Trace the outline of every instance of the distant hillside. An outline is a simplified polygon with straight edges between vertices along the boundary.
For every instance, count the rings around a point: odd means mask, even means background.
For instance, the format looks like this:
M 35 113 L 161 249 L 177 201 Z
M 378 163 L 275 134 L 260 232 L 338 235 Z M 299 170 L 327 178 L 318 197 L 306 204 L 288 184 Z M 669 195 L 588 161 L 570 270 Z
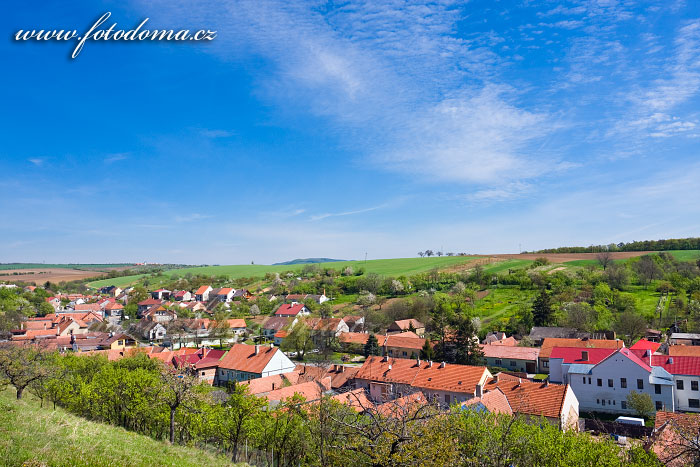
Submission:
M 700 237 L 691 237 L 687 238 L 635 241 L 627 243 L 622 242 L 617 244 L 613 243 L 606 245 L 574 246 L 545 249 L 531 252 L 526 251 L 522 253 L 597 253 L 603 251 L 618 251 L 622 252 L 635 251 L 658 251 L 681 250 L 700 250 Z
M 325 258 L 307 258 L 303 259 L 296 259 L 289 261 L 272 264 L 275 265 L 287 265 L 308 264 L 320 263 L 337 262 L 346 261 L 348 260 Z
M 13 390 L 0 391 L 0 426 L 12 429 L 0 429 L 0 465 L 13 466 L 25 465 L 38 466 L 48 465 L 75 466 L 113 466 L 118 465 L 141 466 L 199 466 L 203 465 L 220 466 L 233 466 L 227 458 L 194 447 L 175 446 L 117 427 L 91 421 L 73 415 L 60 408 L 53 410 L 47 402 L 42 409 L 39 402 L 27 393 L 21 401 L 16 400 Z

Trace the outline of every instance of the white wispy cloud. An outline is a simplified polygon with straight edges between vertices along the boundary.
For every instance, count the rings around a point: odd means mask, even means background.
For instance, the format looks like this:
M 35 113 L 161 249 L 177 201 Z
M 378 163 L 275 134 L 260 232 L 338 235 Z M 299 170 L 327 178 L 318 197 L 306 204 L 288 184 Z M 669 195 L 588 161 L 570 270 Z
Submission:
M 44 158 L 32 158 L 28 159 L 29 162 L 38 167 L 39 167 L 43 166 L 46 161 Z
M 236 133 L 230 130 L 216 129 L 204 129 L 199 132 L 203 137 L 215 139 L 218 138 L 227 138 L 235 135 Z
M 327 213 L 315 215 L 310 216 L 310 220 L 315 221 L 325 219 L 331 217 L 340 217 L 354 215 L 374 211 L 385 208 L 389 205 L 384 204 L 380 205 L 366 208 L 348 211 L 332 213 Z
M 129 153 L 114 153 L 116 154 L 111 154 L 105 157 L 104 159 L 104 163 L 106 164 L 110 164 L 127 159 L 129 157 Z

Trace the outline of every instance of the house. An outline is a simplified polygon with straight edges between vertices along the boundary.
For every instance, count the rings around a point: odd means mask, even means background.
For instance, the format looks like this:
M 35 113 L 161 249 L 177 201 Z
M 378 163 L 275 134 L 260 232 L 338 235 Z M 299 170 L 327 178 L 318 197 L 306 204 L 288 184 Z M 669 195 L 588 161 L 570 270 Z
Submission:
M 98 293 L 113 296 L 111 297 L 116 297 L 120 295 L 121 294 L 123 290 L 117 286 L 111 285 L 110 286 L 106 286 L 99 289 L 98 288 Z
M 262 328 L 263 336 L 267 339 L 272 339 L 277 332 L 281 330 L 293 327 L 297 320 L 284 317 L 271 317 L 264 323 Z
M 349 329 L 349 332 L 359 332 L 364 330 L 364 326 L 365 320 L 363 316 L 355 316 L 351 315 L 343 317 L 344 322 L 345 322 Z
M 276 332 L 273 337 L 273 341 L 274 345 L 279 346 L 277 347 L 281 346 L 284 340 L 288 335 L 288 333 L 286 330 L 282 329 L 282 330 Z
M 183 301 L 187 302 L 192 300 L 192 296 L 191 292 L 184 290 L 179 290 L 181 291 L 176 291 L 172 296 L 175 301 Z
M 690 465 L 697 465 L 698 437 L 700 430 L 700 416 L 696 414 L 685 414 L 666 411 L 660 411 L 656 413 L 654 430 L 651 436 L 651 449 L 663 465 L 670 467 L 682 467 Z
M 591 338 L 591 334 L 589 333 L 579 331 L 575 328 L 557 327 L 532 327 L 529 337 L 537 346 L 541 346 L 544 340 L 548 338 L 573 339 L 578 339 Z
M 538 359 L 538 368 L 541 373 L 549 373 L 549 359 L 551 352 L 554 347 L 568 347 L 591 348 L 597 348 L 618 349 L 624 347 L 624 342 L 618 339 L 614 340 L 592 339 L 585 338 L 581 339 L 575 338 L 545 338 L 542 343 Z
M 341 333 L 338 339 L 341 347 L 345 352 L 356 353 L 362 353 L 370 334 L 366 333 L 354 332 L 348 332 L 344 333 Z
M 253 294 L 251 293 L 246 289 L 237 289 L 233 291 L 232 299 L 245 299 L 247 300 L 253 298 Z
M 498 344 L 480 345 L 486 360 L 486 365 L 490 367 L 498 367 L 506 369 L 510 371 L 527 373 L 532 374 L 537 372 L 537 367 L 540 348 L 522 347 L 514 347 L 509 345 Z
M 87 303 L 83 304 L 76 304 L 73 308 L 75 312 L 82 312 L 84 313 L 89 312 L 93 312 L 103 316 L 103 311 L 101 305 L 98 303 Z
M 272 407 L 286 400 L 295 396 L 299 396 L 310 402 L 319 400 L 325 394 L 330 393 L 330 380 L 317 381 L 315 380 L 282 387 L 269 392 L 258 394 L 258 396 L 267 398 Z
M 569 385 L 558 385 L 546 383 L 536 383 L 502 374 L 498 374 L 487 382 L 483 389 L 486 394 L 497 389 L 501 391 L 505 396 L 513 413 L 530 418 L 536 418 L 543 417 L 561 429 L 567 429 L 578 430 L 579 404 L 576 394 Z
M 569 384 L 568 373 L 571 365 L 588 365 L 592 366 L 600 362 L 614 353 L 616 349 L 579 348 L 577 347 L 556 347 L 552 349 L 549 360 L 550 372 L 549 380 L 554 383 L 565 384 Z
M 60 307 L 61 303 L 60 299 L 57 297 L 53 296 L 45 299 L 47 303 L 48 303 L 56 310 Z
M 390 357 L 405 358 L 409 358 L 413 359 L 418 358 L 426 340 L 411 332 L 404 332 L 397 334 L 391 334 L 384 336 L 380 336 L 378 340 L 384 354 Z
M 482 344 L 487 345 L 496 345 L 517 346 L 518 343 L 516 339 L 512 337 L 508 337 L 504 332 L 494 332 L 496 331 L 487 333 L 485 338 L 482 342 Z
M 163 303 L 163 301 L 158 299 L 150 298 L 149 298 L 138 303 L 137 307 L 138 305 L 137 312 L 140 317 L 144 312 L 145 312 L 151 307 L 155 305 L 159 305 Z
M 485 412 L 499 414 L 513 415 L 513 411 L 504 392 L 497 387 L 480 396 L 477 396 L 462 403 L 462 407 L 471 410 L 478 412 Z
M 306 324 L 310 327 L 312 340 L 317 347 L 323 344 L 329 344 L 332 340 L 337 338 L 341 333 L 349 331 L 349 328 L 342 318 L 313 318 L 307 320 Z
M 131 328 L 131 332 L 140 336 L 149 341 L 158 340 L 162 340 L 166 335 L 166 328 L 161 323 L 145 319 L 142 319 Z
M 221 288 L 213 291 L 212 292 L 218 300 L 220 302 L 224 302 L 226 303 L 231 301 L 234 293 L 234 288 Z
M 690 412 L 700 412 L 700 357 L 690 356 L 677 356 L 651 355 L 651 364 L 655 367 L 660 367 L 664 369 L 673 376 L 674 386 L 675 410 L 680 410 Z
M 246 381 L 253 379 L 292 371 L 296 365 L 281 351 L 272 345 L 268 346 L 239 344 L 234 344 L 231 349 L 220 359 L 215 381 L 216 385 L 226 385 L 230 383 Z
M 418 335 L 418 336 L 423 337 L 425 332 L 425 325 L 417 320 L 413 319 L 407 319 L 395 321 L 388 327 L 387 332 L 390 333 L 411 331 Z
M 234 319 L 228 319 L 227 321 L 231 332 L 236 335 L 240 335 L 246 332 L 247 326 L 245 319 L 236 318 Z
M 104 315 L 107 317 L 119 317 L 123 316 L 124 306 L 120 303 L 108 303 L 104 308 Z
M 195 363 L 196 374 L 199 379 L 213 385 L 216 377 L 217 370 L 220 360 L 225 354 L 226 352 L 222 350 L 207 349 L 204 357 Z
M 694 333 L 680 333 L 676 332 L 672 333 L 669 339 L 669 344 L 673 346 L 674 345 L 679 345 L 700 346 L 700 334 Z
M 680 345 L 673 345 L 668 347 L 668 352 L 669 356 L 687 356 L 700 357 L 700 346 Z
M 153 299 L 162 300 L 168 300 L 170 297 L 171 293 L 172 292 L 168 290 L 163 288 L 160 288 L 160 289 L 150 292 L 151 296 Z
M 605 412 L 626 414 L 634 412 L 627 405 L 627 395 L 633 391 L 649 394 L 655 405 L 655 410 L 675 410 L 674 383 L 673 376 L 661 366 L 651 366 L 651 354 L 646 358 L 641 358 L 628 348 L 620 348 L 598 362 L 594 364 L 571 364 L 568 370 L 568 381 L 579 402 L 582 411 Z M 587 358 L 595 358 L 591 352 Z
M 126 334 L 122 333 L 118 334 L 110 333 L 108 337 L 96 343 L 100 349 L 112 349 L 110 350 L 120 349 L 133 348 L 137 346 L 137 342 L 131 337 Z
M 645 339 L 640 339 L 634 344 L 629 349 L 635 351 L 639 350 L 644 351 L 648 350 L 653 353 L 657 352 L 661 346 L 661 343 L 647 340 Z
M 295 370 L 293 371 L 264 377 L 250 380 L 242 383 L 247 385 L 248 393 L 254 395 L 264 394 L 286 386 L 296 385 L 299 381 L 299 372 Z
M 201 302 L 208 302 L 209 300 L 209 296 L 210 292 L 214 289 L 210 286 L 208 285 L 204 285 L 200 287 L 195 292 L 195 300 Z
M 280 317 L 295 317 L 306 316 L 310 314 L 309 309 L 303 304 L 294 302 L 290 304 L 283 304 L 279 307 L 275 313 L 275 316 Z
M 167 309 L 162 305 L 157 304 L 150 307 L 147 311 L 142 314 L 143 320 L 144 319 L 161 323 L 167 323 L 176 319 L 177 319 L 177 314 L 172 310 Z
M 369 356 L 355 376 L 355 386 L 366 390 L 373 401 L 385 402 L 416 391 L 421 391 L 428 398 L 448 406 L 454 403 L 461 403 L 475 396 L 477 385 L 483 386 L 492 375 L 486 367 L 451 364 L 427 361 L 375 356 Z
M 319 380 L 325 378 L 331 378 L 331 389 L 338 389 L 354 387 L 354 380 L 356 375 L 360 368 L 356 367 L 347 366 L 339 364 L 334 364 L 329 367 L 315 366 L 300 364 L 296 366 L 295 371 L 298 372 L 300 381 L 311 379 L 315 379 Z

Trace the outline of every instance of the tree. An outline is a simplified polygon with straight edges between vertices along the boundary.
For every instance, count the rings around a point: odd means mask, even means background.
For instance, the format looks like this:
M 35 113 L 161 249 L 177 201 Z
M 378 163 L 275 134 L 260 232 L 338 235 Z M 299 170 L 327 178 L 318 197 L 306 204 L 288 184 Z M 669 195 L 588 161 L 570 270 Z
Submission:
M 538 296 L 533 303 L 532 312 L 534 324 L 536 326 L 545 326 L 550 323 L 553 312 L 551 304 L 551 296 L 543 287 Z
M 647 323 L 644 317 L 633 311 L 625 311 L 619 315 L 616 324 L 616 331 L 623 335 L 627 336 L 626 342 L 630 344 L 646 333 Z
M 219 312 L 215 315 L 214 320 L 210 326 L 209 331 L 209 337 L 214 339 L 218 339 L 220 347 L 223 347 L 223 340 L 231 337 L 232 333 L 228 320 L 224 314 Z
M 625 290 L 629 286 L 630 282 L 629 274 L 628 269 L 624 266 L 613 263 L 604 271 L 603 278 L 609 285 L 612 288 L 620 290 Z
M 310 329 L 305 320 L 299 320 L 288 332 L 288 334 L 282 342 L 281 349 L 284 351 L 295 351 L 299 360 L 303 360 L 307 352 L 313 348 L 313 342 Z
M 198 379 L 189 373 L 189 369 L 185 367 L 178 370 L 166 368 L 163 368 L 161 372 L 161 386 L 158 391 L 159 400 L 168 407 L 170 415 L 169 432 L 169 439 L 171 444 L 174 444 L 175 436 L 175 417 L 177 410 L 183 408 L 187 410 L 191 410 L 190 406 L 196 397 L 194 389 L 199 383 Z
M 572 302 L 564 305 L 563 310 L 565 314 L 565 325 L 572 328 L 587 332 L 591 332 L 596 329 L 597 319 L 597 314 L 594 308 L 585 302 Z
M 632 391 L 626 396 L 627 406 L 639 416 L 644 418 L 648 418 L 654 412 L 655 408 L 653 401 L 650 395 L 646 393 L 639 393 L 635 391 Z
M 420 358 L 426 360 L 431 360 L 431 361 L 435 358 L 435 354 L 432 346 L 430 340 L 426 338 L 423 346 L 420 352 Z
M 398 280 L 394 279 L 391 282 L 390 289 L 393 295 L 397 295 L 401 294 L 404 290 L 404 286 L 402 282 Z
M 48 367 L 45 364 L 47 354 L 43 351 L 34 346 L 22 346 L 10 344 L 2 344 L 0 347 L 0 376 L 4 377 L 16 390 L 16 398 L 21 399 L 24 391 L 29 385 L 36 381 L 45 377 L 49 371 Z
M 424 257 L 425 256 L 425 252 L 421 251 L 419 251 L 418 254 L 420 257 Z
M 333 310 L 332 305 L 328 302 L 323 302 L 319 307 L 319 311 L 321 318 L 331 318 L 333 315 Z
M 658 265 L 650 255 L 644 255 L 633 265 L 641 284 L 646 285 L 650 284 L 654 280 L 662 277 L 663 272 Z
M 376 337 L 373 333 L 369 334 L 367 342 L 364 346 L 363 353 L 366 358 L 373 355 L 380 355 L 380 348 Z
M 432 250 L 428 249 L 429 250 L 426 250 L 424 254 L 429 257 L 433 256 L 434 252 Z
M 264 398 L 259 398 L 248 394 L 248 386 L 243 384 L 238 384 L 234 386 L 232 393 L 225 398 L 221 405 L 221 410 L 212 431 L 214 436 L 221 437 L 225 447 L 232 453 L 232 461 L 237 463 L 238 459 L 239 447 L 243 439 L 248 438 L 251 433 L 256 427 L 255 419 L 261 416 L 266 405 Z
M 607 268 L 611 263 L 613 259 L 613 254 L 609 251 L 602 251 L 596 254 L 596 259 L 600 265 L 605 271 Z
M 454 363 L 466 365 L 482 365 L 484 362 L 484 354 L 479 345 L 478 337 L 476 337 L 477 331 L 474 320 L 469 316 L 465 314 L 461 314 L 453 320 L 452 326 L 455 331 L 454 344 L 454 358 L 451 359 Z
M 256 316 L 260 314 L 260 309 L 258 305 L 256 304 L 252 304 L 249 310 L 250 315 Z

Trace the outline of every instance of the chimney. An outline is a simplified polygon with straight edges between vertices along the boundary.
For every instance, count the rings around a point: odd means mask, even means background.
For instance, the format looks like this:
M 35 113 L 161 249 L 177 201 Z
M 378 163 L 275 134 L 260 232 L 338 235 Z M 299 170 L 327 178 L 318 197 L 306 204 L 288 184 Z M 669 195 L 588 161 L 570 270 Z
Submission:
M 255 355 L 258 355 L 260 351 L 260 345 L 257 345 L 256 343 L 255 348 Z
M 582 351 L 582 360 L 584 361 L 588 361 L 589 359 L 589 352 L 587 351 Z
M 272 382 L 272 389 L 274 392 L 275 388 L 275 384 L 276 383 Z
M 272 341 L 270 344 L 270 348 L 274 348 L 274 344 Z
M 499 378 L 498 374 L 497 374 L 493 376 L 493 380 L 496 384 L 497 382 L 498 384 Z
M 548 387 L 549 385 L 549 379 L 547 379 L 549 378 L 545 379 L 544 383 L 544 387 Z
M 383 362 L 388 362 L 389 358 L 388 355 L 385 354 L 382 359 Z
M 439 368 L 445 368 L 446 364 L 444 361 L 442 361 Z
M 392 369 L 392 365 L 390 363 L 388 366 L 388 370 L 391 370 Z
M 522 378 L 518 378 L 518 386 L 520 386 L 522 382 Z
M 420 366 L 421 362 L 420 358 L 417 358 L 417 366 Z
M 477 383 L 475 393 L 475 397 L 477 397 L 479 398 L 483 396 L 483 385 Z
M 671 357 L 669 357 L 667 363 L 669 364 L 673 364 L 673 358 Z
M 432 360 L 428 362 L 428 364 L 429 368 L 432 368 L 432 364 L 433 364 Z

